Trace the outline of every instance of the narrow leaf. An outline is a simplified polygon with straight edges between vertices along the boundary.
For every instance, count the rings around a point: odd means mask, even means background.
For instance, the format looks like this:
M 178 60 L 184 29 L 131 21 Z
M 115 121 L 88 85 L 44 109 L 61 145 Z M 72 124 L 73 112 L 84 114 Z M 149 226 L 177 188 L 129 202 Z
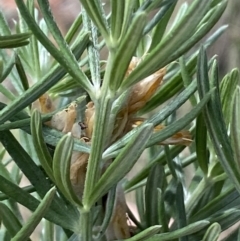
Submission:
M 107 43 L 108 45 L 109 43 L 109 36 L 107 22 L 105 18 L 104 20 L 104 14 L 102 14 L 102 13 L 98 7 L 96 2 L 95 1 L 81 0 L 81 3 L 85 9 L 87 13 L 97 27 Z
M 0 93 L 4 95 L 2 96 L 4 96 L 9 99 L 9 100 L 14 101 L 15 98 L 16 100 L 16 96 L 9 90 L 4 85 L 0 84 Z
M 219 158 L 219 161 L 229 177 L 235 185 L 236 189 L 240 192 L 240 176 L 236 168 L 233 154 L 225 123 L 223 117 L 221 107 L 221 103 L 218 85 L 217 67 L 215 62 L 215 64 L 213 67 L 214 74 L 211 79 L 211 84 L 216 86 L 217 88 L 211 99 L 211 100 L 204 110 L 204 117 L 208 131 L 214 147 L 215 151 Z M 208 75 L 207 64 L 207 60 L 205 50 L 202 48 L 200 52 L 198 66 L 198 86 L 199 90 L 200 98 L 204 98 L 210 87 Z
M 80 200 L 76 195 L 73 190 L 72 187 L 70 180 L 70 165 L 73 147 L 73 138 L 69 135 L 65 135 L 59 142 L 56 148 L 53 159 L 53 170 L 55 182 L 57 186 L 67 199 L 73 203 L 79 205 L 81 208 L 82 204 Z
M 24 206 L 30 210 L 33 211 L 38 207 L 39 203 L 39 201 L 24 190 L 23 190 L 19 187 L 6 179 L 4 177 L 0 176 L 0 191 L 4 193 L 10 198 L 11 198 L 20 204 Z M 64 212 L 63 208 L 61 211 L 63 213 L 57 213 L 51 209 L 46 213 L 45 218 L 54 223 L 68 229 L 73 230 L 75 229 L 74 224 L 75 220 L 73 219 L 77 218 L 73 216 L 68 212 Z
M 144 28 L 146 23 L 147 17 L 144 12 L 136 15 L 126 34 L 123 38 L 120 44 L 117 49 L 116 53 L 113 59 L 108 61 L 112 61 L 112 63 L 110 62 L 112 68 L 110 73 L 108 77 L 110 81 L 110 87 L 114 92 L 118 89 L 122 82 L 125 75 L 130 62 L 141 39 L 143 31 L 143 27 Z M 115 68 L 112 66 L 117 66 L 119 67 Z M 107 67 L 106 72 L 108 69 Z
M 148 239 L 145 240 L 147 241 L 159 241 L 159 240 L 163 241 L 172 240 L 185 236 L 196 233 L 204 228 L 208 225 L 209 225 L 209 222 L 205 220 L 201 220 L 203 221 L 200 221 L 190 224 L 189 225 L 185 227 L 168 233 L 164 233 L 155 235 L 152 237 Z
M 76 18 L 69 29 L 67 33 L 66 32 L 65 41 L 69 44 L 71 42 L 79 27 L 81 26 L 82 22 L 82 14 L 80 13 Z
M 108 193 L 107 201 L 106 206 L 106 210 L 103 221 L 101 227 L 99 240 L 104 235 L 107 228 L 110 222 L 114 208 L 116 193 L 116 186 L 113 186 Z
M 37 166 L 28 154 L 22 147 L 10 131 L 4 131 L 2 133 L 1 131 L 0 139 L 5 148 L 18 166 L 28 179 L 35 188 L 39 195 L 42 197 L 46 194 L 51 187 L 49 180 L 47 180 L 45 175 L 41 169 L 41 168 Z M 62 212 L 62 207 L 63 203 L 61 199 L 58 197 L 56 197 L 53 202 L 52 208 L 57 212 Z
M 108 191 L 111 187 L 122 179 L 131 169 L 142 153 L 145 148 L 145 146 L 151 135 L 153 128 L 151 124 L 146 124 L 139 127 L 139 128 L 135 134 L 129 142 L 122 150 L 117 157 L 104 173 L 96 185 L 89 198 L 88 203 L 93 204 Z
M 0 122 L 1 124 L 13 117 L 16 113 L 21 111 L 37 99 L 43 94 L 51 87 L 55 84 L 66 74 L 65 70 L 61 67 L 56 65 L 56 67 L 51 69 L 43 78 L 26 91 L 19 97 L 14 99 L 15 100 L 0 111 Z
M 136 189 L 135 194 L 136 204 L 140 219 L 141 222 L 144 222 L 145 218 L 145 210 L 144 195 L 144 191 L 142 187 L 140 187 Z
M 193 120 L 194 120 L 199 113 L 209 100 L 214 90 L 211 90 L 211 91 L 207 93 L 201 101 L 187 114 L 183 117 L 176 121 L 171 124 L 158 133 L 153 134 L 147 145 L 148 146 L 150 146 L 160 142 L 168 138 L 177 132 L 181 130 Z
M 192 217 L 191 217 L 189 221 L 192 222 L 196 221 L 200 219 L 205 219 L 212 216 L 213 215 L 218 212 L 222 212 L 230 208 L 234 208 L 239 202 L 239 197 L 240 197 L 237 191 L 233 189 L 235 188 L 233 187 L 229 187 L 228 189 L 221 194 L 215 198 L 206 205 L 201 209 Z
M 164 194 L 161 189 L 157 189 L 158 191 L 158 211 L 159 223 L 160 223 L 162 227 L 161 226 L 161 230 L 164 234 L 164 232 L 168 232 L 169 230 L 168 225 L 168 221 L 170 220 L 168 220 L 165 208 L 164 199 Z
M 0 203 L 0 214 L 2 222 L 5 227 L 8 231 L 9 233 L 12 237 L 21 229 L 22 225 L 19 220 L 9 208 L 8 206 L 3 203 Z M 26 238 L 25 240 L 27 240 Z
M 187 217 L 185 207 L 184 200 L 184 196 L 183 187 L 181 183 L 179 181 L 177 185 L 176 196 L 176 204 L 177 220 L 178 228 L 185 228 L 183 227 L 187 226 Z M 179 238 L 179 241 L 188 241 L 188 237 L 186 236 L 184 237 Z
M 152 167 L 148 177 L 145 192 L 145 199 L 146 211 L 145 215 L 146 219 L 146 223 L 147 227 L 148 227 L 160 224 L 158 222 L 159 219 L 158 214 L 158 207 L 157 190 L 158 188 L 162 188 L 164 177 L 164 170 L 162 166 L 158 164 L 157 164 L 153 166 Z
M 4 64 L 4 68 L 3 71 L 0 76 L 0 83 L 2 83 L 7 77 L 10 73 L 14 65 L 15 61 L 15 55 L 13 55 L 6 64 L 5 66 Z
M 9 180 L 9 181 L 13 181 L 10 173 L 6 166 L 4 165 L 2 161 L 3 159 L 4 158 L 0 158 L 1 162 L 0 160 L 0 175 Z
M 35 110 L 32 115 L 31 120 L 31 130 L 33 141 L 34 147 L 40 162 L 47 174 L 51 179 L 52 180 L 54 180 L 52 169 L 52 159 L 50 154 L 47 148 L 42 135 L 42 128 L 41 117 L 40 113 Z
M 220 212 L 215 214 L 211 217 L 208 220 L 213 223 L 216 222 L 220 224 L 222 231 L 226 230 L 227 229 L 232 226 L 240 220 L 240 210 L 233 208 L 234 209 L 229 209 L 223 212 Z
M 147 238 L 151 238 L 154 235 L 160 231 L 161 227 L 160 225 L 156 225 L 151 227 L 150 227 L 139 233 L 131 238 L 127 239 L 124 240 L 127 241 L 135 241 L 150 240 Z
M 132 187 L 141 181 L 148 176 L 148 175 L 150 171 L 152 166 L 157 163 L 162 164 L 166 163 L 165 153 L 164 152 L 160 152 L 160 154 L 144 167 L 143 167 L 141 171 L 134 176 L 133 178 L 126 182 L 125 187 L 126 190 Z M 175 158 L 178 154 L 182 152 L 183 149 L 185 149 L 185 146 L 174 146 L 170 148 L 170 153 L 171 151 L 172 158 Z
M 9 41 L 13 40 L 20 41 L 27 40 L 31 35 L 30 31 L 29 33 L 24 33 L 14 34 L 10 35 L 0 36 L 0 41 Z
M 70 55 L 63 57 L 62 52 L 58 50 L 43 32 L 39 27 L 37 23 L 33 17 L 32 17 L 24 3 L 23 0 L 16 0 L 16 3 L 21 14 L 21 15 L 24 19 L 33 33 L 34 35 L 48 51 L 63 67 L 76 81 L 76 82 L 86 90 L 90 92 L 91 88 L 91 84 L 83 73 L 78 66 L 77 62 L 71 58 L 66 58 Z M 78 47 L 81 49 L 81 53 L 83 52 L 89 40 L 88 37 L 87 33 L 85 33 L 84 32 L 82 41 L 80 46 Z M 45 6 L 45 10 L 46 8 L 48 6 Z
M 21 229 L 11 240 L 14 241 L 24 241 L 29 237 L 41 220 L 48 210 L 49 207 L 54 197 L 56 190 L 55 188 L 51 188 L 45 196 L 43 200 L 42 200 L 37 208 L 34 212 Z
M 168 22 L 171 16 L 176 5 L 177 0 L 172 0 L 174 1 L 169 1 L 169 3 L 161 7 L 159 11 L 155 14 L 153 18 L 149 21 L 144 29 L 144 35 L 146 34 L 153 29 L 152 40 L 153 40 L 150 47 L 150 51 L 156 47 L 156 46 L 161 40 L 166 29 L 167 25 Z
M 122 1 L 115 0 L 111 1 L 111 7 L 112 11 L 111 12 L 111 34 L 113 39 L 118 40 L 121 34 L 123 21 L 124 16 L 124 12 L 125 2 L 123 1 Z
M 196 145 L 196 149 L 198 164 L 201 169 L 206 176 L 208 172 L 208 159 L 207 140 L 207 130 L 202 113 L 199 113 L 201 114 L 197 117 L 196 126 L 196 137 L 195 141 Z
M 240 114 L 239 110 L 240 102 L 240 90 L 239 86 L 237 86 L 234 94 L 232 110 L 232 116 L 230 124 L 231 135 L 232 145 L 236 162 L 238 170 L 240 170 L 240 133 L 239 122 Z M 232 98 L 232 95 L 231 96 Z
M 90 83 L 85 75 L 79 67 L 77 62 L 69 47 L 65 41 L 56 23 L 55 22 L 51 12 L 51 8 L 50 8 L 48 0 L 38 0 L 39 6 L 42 12 L 44 18 L 52 35 L 55 39 L 57 43 L 59 46 L 61 55 L 64 62 L 63 66 L 68 69 L 69 74 L 86 90 L 90 90 L 92 88 L 91 87 Z M 26 16 L 26 14 L 22 17 Z
M 91 76 L 90 78 L 92 81 L 96 89 L 100 87 L 102 81 L 101 80 L 100 60 L 100 54 L 99 52 L 100 50 L 97 45 L 98 45 L 98 32 L 96 27 L 93 23 L 89 17 L 86 13 L 84 9 L 82 9 L 83 21 L 83 26 L 85 30 L 85 31 L 89 32 L 90 37 L 91 41 L 91 45 L 90 43 L 87 48 L 88 54 L 87 53 L 88 58 L 88 62 Z
M 174 57 L 176 58 L 171 58 L 171 53 L 175 52 L 180 46 L 190 38 L 191 40 L 192 33 L 195 29 L 202 17 L 206 12 L 209 6 L 210 2 L 206 0 L 194 1 L 189 9 L 182 19 L 182 20 L 178 22 L 174 28 L 156 47 L 151 53 L 147 55 L 144 59 L 130 75 L 126 78 L 122 84 L 122 87 L 125 89 L 134 84 L 140 80 L 148 76 L 166 65 L 171 61 L 177 58 L 178 56 Z
M 19 42 L 15 40 L 13 41 L 0 41 L 0 49 L 16 48 L 24 46 L 29 44 L 29 41 L 21 41 Z
M 207 230 L 207 231 L 204 236 L 202 240 L 205 241 L 217 241 L 220 235 L 221 231 L 221 226 L 217 223 L 213 223 Z
M 26 73 L 25 72 L 23 65 L 21 61 L 21 60 L 18 55 L 15 55 L 15 63 L 18 74 L 22 84 L 24 90 L 27 90 L 29 87 L 29 85 Z
M 221 97 L 222 109 L 224 117 L 227 126 L 230 123 L 232 115 L 233 102 L 233 98 L 232 97 L 240 81 L 240 77 L 239 70 L 235 69 L 234 68 L 231 72 L 224 77 L 220 84 L 220 91 Z
M 15 162 L 26 176 L 28 179 L 36 189 L 38 191 L 39 195 L 43 197 L 50 188 L 50 183 L 46 179 L 46 178 L 44 174 L 41 170 L 34 162 L 28 154 L 22 147 L 19 143 L 15 138 L 11 132 L 7 131 L 3 131 L 2 133 L 1 131 L 0 139 L 5 148 L 8 152 Z

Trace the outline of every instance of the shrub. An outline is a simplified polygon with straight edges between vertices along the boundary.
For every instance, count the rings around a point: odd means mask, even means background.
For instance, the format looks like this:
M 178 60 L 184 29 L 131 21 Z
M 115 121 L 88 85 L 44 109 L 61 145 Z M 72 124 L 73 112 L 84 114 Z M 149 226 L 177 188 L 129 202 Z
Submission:
M 0 46 L 1 50 L 0 73 L 0 91 L 8 101 L 0 104 L 0 138 L 2 145 L 0 153 L 1 160 L 0 167 L 0 215 L 2 223 L 1 240 L 28 240 L 37 225 L 42 224 L 41 240 L 127 240 L 131 241 L 144 240 L 175 240 L 188 241 L 199 240 L 210 241 L 217 240 L 221 232 L 227 229 L 240 220 L 239 199 L 240 184 L 238 112 L 239 92 L 239 72 L 235 68 L 220 81 L 218 74 L 218 64 L 215 56 L 208 60 L 205 51 L 225 30 L 227 26 L 222 26 L 198 47 L 195 46 L 210 30 L 221 16 L 227 5 L 227 0 L 195 0 L 190 5 L 183 3 L 174 17 L 173 13 L 178 1 L 144 1 L 140 0 L 110 1 L 110 12 L 106 11 L 100 0 L 91 1 L 81 0 L 82 10 L 64 37 L 53 18 L 48 0 L 38 0 L 40 14 L 34 7 L 33 1 L 16 0 L 20 18 L 15 23 L 15 34 L 11 32 L 1 12 L 0 19 Z M 133 212 L 126 202 L 124 194 L 129 192 L 135 193 L 137 212 Z M 125 178 L 141 156 L 144 160 L 144 166 L 130 178 Z M 191 108 L 179 119 L 176 111 L 186 102 L 190 103 Z M 24 222 L 18 203 L 33 212 Z M 6 88 L 1 82 L 11 81 L 15 92 Z M 27 178 L 30 184 L 22 187 L 20 183 L 23 177 Z M 240 239 L 237 230 L 227 240 Z M 192 180 L 187 169 L 188 165 L 192 168 Z M 107 50 L 107 57 L 103 57 L 101 49 Z

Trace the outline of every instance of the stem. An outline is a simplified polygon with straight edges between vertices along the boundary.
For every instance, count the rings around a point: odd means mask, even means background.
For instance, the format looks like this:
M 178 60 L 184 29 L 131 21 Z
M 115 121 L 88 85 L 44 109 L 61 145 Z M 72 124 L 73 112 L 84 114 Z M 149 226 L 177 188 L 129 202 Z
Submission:
M 89 198 L 100 175 L 100 163 L 102 159 L 102 154 L 104 146 L 105 140 L 106 126 L 108 122 L 108 119 L 110 108 L 111 107 L 109 98 L 102 98 L 98 101 L 101 103 L 95 103 L 95 121 L 93 130 L 92 143 L 91 150 L 89 158 L 87 172 L 86 176 L 84 192 L 83 197 L 83 204 L 86 211 L 87 211 L 91 208 L 89 205 Z
M 102 155 L 105 144 L 106 138 L 111 131 L 109 128 L 109 118 L 113 100 L 111 98 L 111 93 L 109 93 L 109 89 L 110 75 L 111 71 L 114 67 L 112 64 L 112 58 L 114 54 L 109 53 L 109 57 L 107 63 L 106 70 L 102 86 L 100 91 L 96 94 L 94 102 L 95 106 L 95 120 L 93 130 L 92 140 L 91 151 L 89 158 L 84 190 L 83 199 L 83 204 L 86 211 L 87 211 L 91 208 L 89 205 L 90 201 L 89 198 L 96 183 L 96 182 L 100 176 L 101 171 L 100 167 L 100 163 L 102 159 Z
M 89 198 L 100 176 L 101 172 L 100 164 L 102 159 L 103 148 L 104 148 L 106 128 L 108 125 L 109 116 L 109 112 L 111 109 L 110 99 L 104 95 L 99 101 L 99 103 L 95 103 L 95 120 L 93 132 L 91 151 L 89 158 L 87 171 L 84 190 L 83 199 L 83 204 L 84 208 L 81 214 L 80 222 L 81 228 L 82 241 L 92 241 L 92 234 L 91 211 L 91 207 Z
M 110 74 L 113 67 L 111 59 L 112 56 L 110 52 L 107 64 L 103 84 L 99 93 L 96 93 L 94 101 L 95 109 L 94 125 L 93 130 L 91 150 L 88 162 L 87 172 L 86 176 L 82 204 L 83 202 L 83 208 L 81 218 L 80 220 L 81 224 L 81 232 L 83 232 L 83 241 L 91 241 L 91 223 L 89 220 L 90 211 L 92 207 L 90 197 L 96 185 L 101 173 L 101 169 L 100 165 L 102 160 L 102 155 L 106 142 L 106 138 L 108 134 L 111 130 L 109 130 L 109 121 L 110 113 L 112 105 L 111 93 L 109 91 L 108 84 L 110 80 Z
M 81 212 L 80 217 L 80 232 L 81 232 L 80 236 L 81 236 L 80 240 L 83 241 L 92 241 L 92 227 L 91 212 L 89 211 L 87 212 Z

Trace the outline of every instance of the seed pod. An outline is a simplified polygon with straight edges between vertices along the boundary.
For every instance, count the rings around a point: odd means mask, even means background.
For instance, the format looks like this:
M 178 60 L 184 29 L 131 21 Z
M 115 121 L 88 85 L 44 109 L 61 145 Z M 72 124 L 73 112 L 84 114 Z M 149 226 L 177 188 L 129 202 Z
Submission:
M 83 194 L 85 180 L 87 168 L 88 159 L 90 154 L 74 151 L 71 159 L 70 176 L 71 183 L 74 191 L 77 196 L 81 199 Z
M 86 131 L 86 135 L 89 139 L 90 138 L 92 137 L 93 129 L 95 114 L 95 107 L 93 102 L 89 102 L 87 105 L 87 107 L 85 113 L 85 124 L 87 128 L 86 127 L 85 133 Z
M 75 103 L 71 103 L 69 107 L 53 115 L 52 119 L 48 123 L 48 125 L 64 133 L 71 132 L 75 138 L 81 138 L 81 127 L 76 122 L 75 124 L 77 113 L 76 109 L 77 105 Z M 74 191 L 79 198 L 82 198 L 86 173 L 87 164 L 89 156 L 89 154 L 75 151 L 74 150 L 71 158 L 70 175 L 70 179 Z M 54 107 L 50 98 L 48 94 L 45 94 L 39 98 L 40 109 L 42 113 L 48 113 L 53 111 Z M 93 121 L 91 117 L 92 117 L 94 112 L 94 108 L 91 108 L 87 111 L 90 121 Z M 85 140 L 89 141 L 89 139 L 82 139 Z
M 161 84 L 164 76 L 165 76 L 166 72 L 166 68 L 162 68 L 153 74 L 147 77 L 133 86 L 129 101 L 128 102 L 128 113 L 131 114 L 135 113 L 140 110 L 155 93 L 158 88 Z
M 185 145 L 187 146 L 191 144 L 192 142 L 192 137 L 189 131 L 185 130 L 184 130 L 177 132 L 177 133 L 163 141 L 158 144 L 163 145 Z M 130 129 L 135 128 L 142 124 L 145 120 L 144 118 L 133 118 L 129 120 L 126 132 L 127 131 L 132 130 Z M 166 127 L 163 125 L 158 125 L 154 127 L 154 132 L 157 132 L 162 130 Z
M 55 128 L 56 129 L 65 133 L 71 132 L 73 125 L 76 120 L 77 113 L 76 110 L 77 105 L 74 103 L 72 103 L 69 107 L 57 113 L 52 117 L 51 122 L 51 127 Z
M 39 97 L 38 101 L 34 102 L 33 107 L 34 108 L 35 108 L 39 109 L 41 113 L 49 113 L 54 111 L 55 110 L 55 106 L 54 106 L 50 97 L 46 92 L 44 95 L 43 93 L 43 95 Z M 51 126 L 51 121 L 48 121 L 43 124 L 45 124 L 49 126 Z
M 118 184 L 116 192 L 116 196 L 113 213 L 108 227 L 106 231 L 106 236 L 108 241 L 130 238 L 130 227 L 128 226 L 127 219 L 127 207 L 124 193 L 122 188 L 120 184 L 119 186 Z
M 54 111 L 55 110 L 55 106 L 53 104 L 51 99 L 47 93 L 44 94 L 40 97 L 39 98 L 40 110 L 41 113 L 49 113 Z

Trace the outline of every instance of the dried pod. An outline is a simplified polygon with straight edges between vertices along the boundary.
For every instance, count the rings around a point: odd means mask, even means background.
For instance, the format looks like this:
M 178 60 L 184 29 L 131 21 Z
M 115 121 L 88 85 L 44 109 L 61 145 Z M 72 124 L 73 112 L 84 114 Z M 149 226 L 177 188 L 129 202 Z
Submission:
M 92 137 L 93 129 L 95 114 L 95 107 L 93 102 L 89 102 L 87 105 L 87 107 L 85 113 L 85 124 L 87 128 L 86 127 L 85 133 L 86 131 L 86 135 L 89 139 L 90 138 Z
M 73 125 L 76 120 L 77 113 L 76 110 L 77 105 L 74 103 L 72 103 L 69 107 L 57 113 L 52 117 L 51 122 L 51 126 L 56 129 L 65 133 L 71 132 Z
M 131 114 L 135 113 L 140 110 L 155 93 L 158 88 L 161 84 L 164 76 L 165 76 L 166 72 L 166 68 L 162 68 L 153 74 L 147 77 L 133 86 L 129 101 L 128 102 L 128 113 Z
M 129 65 L 127 70 L 126 75 L 127 76 L 134 70 L 139 63 L 140 63 L 141 59 L 136 57 L 133 57 Z
M 49 113 L 54 111 L 55 110 L 55 106 L 54 106 L 50 97 L 46 92 L 45 94 L 44 94 L 40 97 L 39 97 L 38 101 L 39 99 L 40 111 L 42 113 Z
M 69 107 L 53 115 L 52 119 L 48 123 L 51 127 L 56 129 L 65 133 L 71 132 L 73 136 L 80 139 L 81 137 L 81 128 L 78 123 L 75 123 L 77 115 L 76 104 L 72 103 Z M 82 198 L 84 188 L 84 184 L 86 175 L 86 171 L 89 154 L 75 151 L 73 151 L 71 159 L 70 174 L 70 180 L 72 184 L 73 189 L 78 197 Z M 53 111 L 53 106 L 50 97 L 46 94 L 42 95 L 39 99 L 41 113 L 47 113 Z M 90 121 L 94 121 L 89 117 L 92 117 L 90 113 L 94 113 L 94 109 L 90 108 L 87 113 Z M 83 140 L 88 142 L 89 140 L 88 138 Z
M 54 111 L 55 110 L 55 106 L 54 106 L 50 97 L 46 92 L 45 94 L 44 94 L 40 97 L 39 97 L 38 101 L 34 102 L 33 107 L 34 108 L 39 109 L 41 113 L 49 113 Z M 51 126 L 51 121 L 48 121 L 43 124 L 45 124 L 49 126 Z
M 116 197 L 114 207 L 113 213 L 108 227 L 106 231 L 106 236 L 108 241 L 130 238 L 130 229 L 127 222 L 128 221 L 127 216 L 127 207 L 124 193 L 122 188 L 120 184 L 117 187 L 116 193 Z
M 73 137 L 78 138 L 76 139 L 80 139 L 82 134 L 82 130 L 78 123 L 74 123 L 71 131 Z
M 76 103 L 71 103 L 69 107 L 61 111 L 60 111 L 54 115 L 53 116 L 51 120 L 45 123 L 46 124 L 56 129 L 65 133 L 71 132 L 72 129 L 75 121 L 76 121 L 77 114 L 76 107 L 77 107 Z M 47 93 L 43 94 L 38 100 L 39 101 L 40 109 L 41 113 L 49 113 L 54 111 L 56 109 L 55 108 L 51 100 L 51 99 Z
M 166 145 L 164 144 L 173 145 L 182 145 L 189 146 L 192 142 L 192 137 L 189 131 L 185 130 L 181 130 L 183 131 L 178 132 L 169 138 L 168 138 L 160 143 L 161 144 Z
M 162 68 L 153 74 L 147 77 L 141 81 L 134 85 L 129 93 L 129 97 L 125 106 L 119 113 L 116 118 L 113 134 L 112 141 L 114 141 L 132 129 L 131 122 L 132 116 L 142 108 L 146 105 L 146 104 L 155 93 L 159 86 L 161 85 L 163 78 L 166 73 L 166 68 Z M 126 75 L 127 76 L 134 70 L 141 60 L 140 58 L 133 57 L 129 65 Z
M 72 158 L 71 158 L 70 177 L 71 182 L 73 189 L 77 196 L 81 199 L 83 194 L 85 179 L 87 170 L 87 166 L 89 155 L 90 154 L 74 151 L 73 150 Z
M 163 141 L 158 144 L 163 145 L 185 145 L 187 146 L 191 144 L 192 142 L 192 138 L 190 132 L 186 130 L 181 130 L 183 131 L 178 132 L 172 136 Z M 127 131 L 131 130 L 131 129 L 136 127 L 142 124 L 145 119 L 143 118 L 132 118 L 128 123 L 127 127 Z M 162 130 L 166 127 L 163 125 L 158 125 L 154 127 L 154 132 L 157 132 Z

